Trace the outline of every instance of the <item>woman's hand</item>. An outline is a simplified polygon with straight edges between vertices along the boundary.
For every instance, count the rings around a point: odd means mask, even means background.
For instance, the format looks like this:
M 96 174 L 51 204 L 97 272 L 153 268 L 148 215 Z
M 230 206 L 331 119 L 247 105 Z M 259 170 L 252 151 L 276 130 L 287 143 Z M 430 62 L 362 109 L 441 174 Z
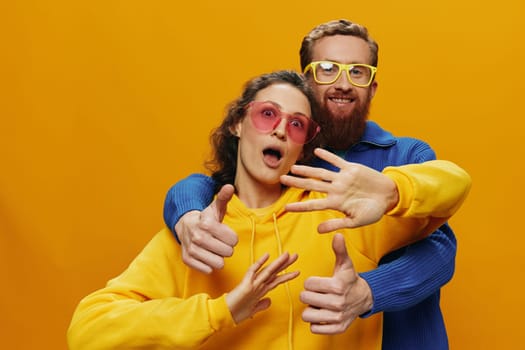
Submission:
M 252 317 L 257 313 L 266 309 L 271 305 L 271 300 L 264 297 L 267 293 L 282 284 L 295 278 L 299 275 L 299 271 L 280 273 L 296 261 L 299 255 L 295 254 L 291 255 L 288 253 L 284 253 L 267 266 L 262 268 L 263 264 L 268 260 L 269 255 L 267 253 L 260 258 L 250 267 L 239 285 L 226 295 L 226 301 L 228 305 L 234 321 L 238 324 L 248 318 Z
M 326 193 L 326 198 L 286 204 L 286 211 L 300 212 L 330 209 L 337 210 L 345 214 L 346 218 L 329 220 L 319 224 L 318 231 L 323 233 L 345 228 L 351 228 L 371 224 L 380 220 L 383 215 L 394 207 L 398 203 L 399 197 L 396 183 L 387 176 L 373 169 L 357 163 L 349 162 L 328 151 L 319 148 L 315 150 L 315 155 L 340 169 L 338 172 L 309 166 L 294 165 L 291 169 L 291 173 L 299 176 L 281 175 L 281 183 L 287 186 L 301 188 L 306 190 Z

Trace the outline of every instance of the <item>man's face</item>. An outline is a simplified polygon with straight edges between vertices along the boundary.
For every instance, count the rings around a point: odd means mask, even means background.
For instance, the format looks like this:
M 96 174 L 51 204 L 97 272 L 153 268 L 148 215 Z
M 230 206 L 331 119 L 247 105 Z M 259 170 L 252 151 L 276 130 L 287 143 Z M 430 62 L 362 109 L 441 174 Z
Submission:
M 363 133 L 370 104 L 378 85 L 375 81 L 368 87 L 358 87 L 351 84 L 348 80 L 346 73 L 342 72 L 341 76 L 332 84 L 316 84 L 311 73 L 307 75 L 321 109 L 320 121 L 323 144 L 332 148 L 341 150 L 346 149 L 359 140 Z M 364 39 L 348 35 L 334 35 L 319 39 L 313 46 L 312 61 L 331 61 L 348 64 L 353 63 L 361 63 L 370 64 L 370 49 Z

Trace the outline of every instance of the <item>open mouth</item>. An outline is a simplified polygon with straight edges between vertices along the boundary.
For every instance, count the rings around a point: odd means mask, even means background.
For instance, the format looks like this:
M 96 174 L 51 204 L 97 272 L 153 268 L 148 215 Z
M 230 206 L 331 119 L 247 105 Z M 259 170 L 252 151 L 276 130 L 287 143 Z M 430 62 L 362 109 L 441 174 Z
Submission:
M 281 151 L 277 149 L 273 148 L 267 148 L 263 150 L 263 155 L 264 153 L 265 158 L 275 158 L 277 161 L 281 159 L 282 157 Z
M 283 158 L 283 155 L 280 149 L 276 148 L 268 147 L 270 148 L 265 148 L 263 151 L 263 158 L 264 162 L 269 168 L 273 168 L 274 169 L 278 168 L 281 163 L 281 159 Z

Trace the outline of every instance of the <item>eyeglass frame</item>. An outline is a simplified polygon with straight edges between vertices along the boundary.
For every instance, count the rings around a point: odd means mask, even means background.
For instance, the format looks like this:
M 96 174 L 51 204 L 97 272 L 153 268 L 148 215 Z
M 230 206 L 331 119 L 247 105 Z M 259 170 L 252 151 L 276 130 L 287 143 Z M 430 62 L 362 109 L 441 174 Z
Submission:
M 309 70 L 311 70 L 315 82 L 322 85 L 329 85 L 335 83 L 340 77 L 343 70 L 346 71 L 348 81 L 353 85 L 359 87 L 368 87 L 373 81 L 377 71 L 377 67 L 362 63 L 357 63 L 347 64 L 331 61 L 325 60 L 320 61 L 313 61 L 308 64 L 304 69 L 303 74 L 307 74 Z M 327 82 L 319 81 L 317 78 L 316 69 L 315 69 L 317 65 L 322 63 L 329 63 L 338 66 L 339 70 L 335 78 L 331 81 Z M 366 67 L 370 69 L 371 73 L 369 81 L 367 84 L 360 84 L 356 83 L 351 79 L 350 74 L 350 69 L 357 66 L 360 67 Z
M 264 101 L 252 101 L 247 104 L 244 109 L 246 110 L 248 115 L 249 115 L 250 119 L 256 130 L 262 133 L 271 133 L 276 129 L 283 119 L 287 120 L 286 121 L 286 131 L 287 137 L 290 137 L 290 140 L 295 143 L 304 145 L 310 142 L 319 134 L 321 129 L 318 123 L 310 117 L 310 118 L 303 114 L 295 114 L 295 115 L 282 111 L 279 105 L 274 102 L 269 100 Z M 255 116 L 254 116 L 252 111 L 247 111 L 250 108 L 254 105 L 261 105 L 263 104 L 268 104 L 273 106 L 277 110 L 279 114 L 277 117 L 279 118 L 273 126 L 269 129 L 261 129 L 254 120 Z M 297 119 L 297 117 L 305 118 L 309 124 L 305 137 L 305 141 L 301 142 L 298 142 L 291 136 L 289 120 L 293 119 Z

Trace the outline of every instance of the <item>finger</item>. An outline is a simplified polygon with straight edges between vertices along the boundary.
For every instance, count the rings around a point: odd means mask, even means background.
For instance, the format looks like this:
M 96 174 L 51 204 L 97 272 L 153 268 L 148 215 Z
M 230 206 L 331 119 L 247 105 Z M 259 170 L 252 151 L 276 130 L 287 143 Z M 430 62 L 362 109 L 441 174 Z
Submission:
M 233 253 L 234 247 L 238 241 L 238 235 L 226 225 L 220 223 L 211 230 L 207 227 L 203 225 L 199 225 L 199 230 L 195 232 L 192 238 L 192 243 L 222 257 L 230 257 Z
M 277 274 L 285 269 L 297 260 L 298 256 L 297 254 L 290 255 L 289 253 L 285 252 L 269 265 L 262 271 L 261 275 L 265 275 L 269 276 L 272 275 Z
M 292 271 L 294 272 L 290 272 L 284 273 L 275 277 L 269 284 L 268 282 L 268 288 L 266 292 L 273 289 L 279 285 L 287 282 L 294 279 L 300 275 L 300 271 Z
M 238 241 L 238 235 L 228 226 L 224 224 L 219 224 L 216 228 L 212 233 L 216 238 L 227 245 L 232 248 L 237 245 Z M 232 250 L 229 256 L 233 253 L 233 248 Z
M 224 257 L 216 254 L 211 251 L 193 244 L 185 250 L 183 250 L 183 257 L 186 256 L 189 258 L 194 259 L 214 269 L 220 269 L 224 267 Z
M 331 300 L 334 296 L 334 294 L 328 293 L 322 293 L 314 292 L 306 290 L 302 290 L 299 296 L 300 301 L 305 304 L 314 307 L 318 309 L 324 308 L 331 309 L 337 309 L 332 306 L 330 306 Z
M 261 311 L 263 311 L 267 309 L 271 306 L 271 299 L 269 298 L 264 298 L 260 300 L 259 300 L 255 306 L 252 313 L 252 316 Z
M 359 223 L 351 218 L 345 217 L 347 218 L 332 219 L 322 222 L 318 227 L 318 232 L 321 233 L 326 233 L 342 229 L 348 228 L 352 228 L 360 226 Z
M 221 268 L 219 267 L 214 267 L 188 256 L 183 256 L 182 259 L 185 264 L 191 268 L 199 271 L 206 274 L 210 274 L 213 270 L 215 268 Z
M 300 294 L 299 298 L 301 302 L 305 304 L 313 307 L 317 309 L 322 309 L 331 310 L 335 312 L 341 312 L 342 308 L 344 308 L 346 304 L 345 302 L 344 295 L 340 294 L 328 293 L 319 293 L 303 290 Z
M 266 253 L 255 262 L 251 265 L 248 271 L 254 273 L 256 273 L 264 264 L 269 258 L 269 254 L 267 253 Z
M 295 176 L 287 175 L 280 175 L 280 181 L 284 186 L 299 188 L 311 191 L 323 192 L 324 193 L 328 192 L 329 188 L 330 182 L 327 182 L 315 179 L 309 178 L 303 178 Z
M 340 321 L 341 312 L 324 309 L 320 309 L 311 307 L 307 307 L 302 314 L 302 318 L 305 322 L 314 323 L 336 323 Z
M 233 247 L 238 243 L 238 237 L 236 233 L 228 226 L 218 221 L 215 215 L 214 210 L 216 210 L 212 207 L 213 203 L 202 212 L 201 211 L 200 219 L 198 225 L 199 229 L 204 233 L 199 237 L 203 240 L 203 245 L 210 237 L 214 237 L 228 246 Z M 193 237 L 193 240 L 196 240 L 196 237 Z
M 333 171 L 322 168 L 304 165 L 293 165 L 290 170 L 292 174 L 300 177 L 316 179 L 317 181 L 326 182 L 332 182 L 337 173 Z
M 288 259 L 280 266 L 278 270 L 276 270 L 276 273 L 280 273 L 280 272 L 285 270 L 290 266 L 297 261 L 298 257 L 298 254 L 296 253 L 293 254 L 288 256 Z
M 194 235 L 189 245 L 188 249 L 192 255 L 198 255 L 199 260 L 205 257 L 201 254 L 209 253 L 218 256 L 222 258 L 231 256 L 233 253 L 233 246 L 225 242 L 220 238 L 216 238 L 212 233 L 197 231 Z
M 353 269 L 353 263 L 348 254 L 346 246 L 344 236 L 339 233 L 333 236 L 332 246 L 336 259 L 334 270 L 334 276 L 338 272 L 344 270 Z
M 292 212 L 300 212 L 313 211 L 318 210 L 331 209 L 330 201 L 326 198 L 322 199 L 314 199 L 302 202 L 298 202 L 290 203 L 285 206 L 285 210 Z
M 300 271 L 291 271 L 293 272 L 289 272 L 279 275 L 276 281 L 280 284 L 287 282 L 293 279 L 294 279 L 300 275 Z
M 314 154 L 319 158 L 324 160 L 340 169 L 346 166 L 349 162 L 338 156 L 337 155 L 326 150 L 321 148 L 317 148 L 314 150 Z
M 346 331 L 347 327 L 343 326 L 345 325 L 341 323 L 319 323 L 321 324 L 311 323 L 310 328 L 311 332 L 315 334 L 332 335 L 340 334 Z
M 210 205 L 214 207 L 216 217 L 218 221 L 222 222 L 227 209 L 227 205 L 233 196 L 234 188 L 231 184 L 227 184 L 222 187 L 218 193 L 216 198 L 212 204 Z
M 271 278 L 274 278 L 276 274 L 277 274 L 284 270 L 298 259 L 298 255 L 294 253 L 291 257 L 288 253 L 284 253 L 276 259 L 270 264 L 261 271 L 257 277 L 256 283 L 260 283 L 266 281 Z
M 334 293 L 334 294 L 338 292 L 338 286 L 335 285 L 332 277 L 320 277 L 314 276 L 306 279 L 304 283 L 304 287 L 305 291 L 302 292 L 309 292 L 323 294 L 330 293 Z

